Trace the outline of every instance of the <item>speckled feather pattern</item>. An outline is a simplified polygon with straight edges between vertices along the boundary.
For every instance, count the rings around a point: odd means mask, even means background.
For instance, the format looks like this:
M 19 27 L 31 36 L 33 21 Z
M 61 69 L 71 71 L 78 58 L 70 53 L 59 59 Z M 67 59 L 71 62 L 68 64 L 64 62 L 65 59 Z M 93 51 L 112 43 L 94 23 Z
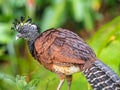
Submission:
M 107 66 L 100 61 L 98 60 L 96 61 L 95 61 L 92 67 L 83 71 L 83 72 L 85 75 L 87 79 L 91 85 L 94 89 L 95 90 L 120 90 L 120 78 Z

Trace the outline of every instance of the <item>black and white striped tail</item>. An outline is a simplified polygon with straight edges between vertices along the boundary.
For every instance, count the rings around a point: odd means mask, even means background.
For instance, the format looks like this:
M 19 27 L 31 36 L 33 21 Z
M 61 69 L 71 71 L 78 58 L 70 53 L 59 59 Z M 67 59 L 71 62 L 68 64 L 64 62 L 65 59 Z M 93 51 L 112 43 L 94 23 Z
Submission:
M 102 61 L 96 60 L 98 61 L 95 61 L 92 67 L 83 71 L 83 72 L 88 80 L 90 84 L 93 88 L 95 90 L 120 90 L 120 78 L 111 70 L 113 69 L 111 69 L 106 65 L 101 62 Z

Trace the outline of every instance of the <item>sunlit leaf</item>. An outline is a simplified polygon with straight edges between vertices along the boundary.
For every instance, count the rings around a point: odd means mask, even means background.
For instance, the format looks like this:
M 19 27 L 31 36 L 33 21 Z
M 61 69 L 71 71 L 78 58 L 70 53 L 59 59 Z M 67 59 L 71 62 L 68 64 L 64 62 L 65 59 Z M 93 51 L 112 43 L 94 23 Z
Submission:
M 11 31 L 8 23 L 0 23 L 0 41 L 3 45 L 4 44 L 8 43 L 11 39 L 10 37 L 11 37 L 10 31 Z
M 73 14 L 75 20 L 78 22 L 83 20 L 85 12 L 84 10 L 85 6 L 85 2 L 82 0 L 71 0 L 71 1 L 72 6 L 71 4 L 72 8 L 71 8 L 73 12 L 72 14 Z
M 83 23 L 84 21 L 84 25 L 87 30 L 92 30 L 93 28 L 93 21 L 91 13 L 90 8 L 84 8 L 85 12 L 83 18 L 84 18 Z
M 111 37 L 112 36 L 117 32 L 119 32 L 120 30 L 120 16 L 118 17 L 117 17 L 110 22 L 106 24 L 98 30 L 98 31 L 93 37 L 90 41 L 89 41 L 91 46 L 94 47 L 95 51 L 96 51 L 97 55 L 99 55 L 109 41 Z
M 42 22 L 41 27 L 42 31 L 43 31 L 50 28 L 55 28 L 61 24 L 62 24 L 64 17 L 63 19 L 65 7 L 65 1 L 64 0 L 60 0 L 62 1 L 58 1 L 60 2 L 58 3 L 52 7 L 52 6 L 47 7 L 43 15 L 43 18 L 41 24 Z
M 117 74 L 120 74 L 120 59 L 119 61 L 120 55 L 120 51 L 119 53 L 120 47 L 120 43 L 119 39 L 118 35 L 119 37 L 120 27 L 120 16 L 117 17 L 110 22 L 106 24 L 98 30 L 98 32 L 93 36 L 94 37 L 90 39 L 89 44 L 93 47 L 96 52 L 98 58 L 100 59 L 113 69 Z M 116 35 L 117 33 L 117 37 Z

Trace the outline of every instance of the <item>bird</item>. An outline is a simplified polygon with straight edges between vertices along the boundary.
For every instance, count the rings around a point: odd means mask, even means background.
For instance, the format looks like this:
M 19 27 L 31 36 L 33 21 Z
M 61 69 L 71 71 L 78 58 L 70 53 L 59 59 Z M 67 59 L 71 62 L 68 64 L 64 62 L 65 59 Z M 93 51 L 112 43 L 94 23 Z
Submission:
M 22 16 L 19 18 L 14 20 L 14 22 L 12 28 L 17 33 L 16 37 L 25 39 L 27 42 L 28 47 L 31 54 L 33 58 L 39 62 L 41 64 L 47 69 L 52 72 L 57 74 L 59 78 L 60 81 L 57 87 L 57 90 L 60 90 L 65 80 L 67 81 L 68 86 L 68 90 L 70 90 L 72 80 L 72 76 L 74 73 L 81 72 L 83 73 L 93 89 L 96 90 L 120 90 L 120 77 L 108 66 L 98 59 L 95 53 L 91 47 L 80 37 L 75 33 L 67 29 L 59 28 L 52 28 L 47 30 L 43 32 L 40 32 L 40 27 L 36 24 L 32 22 L 32 18 L 28 17 L 28 19 Z

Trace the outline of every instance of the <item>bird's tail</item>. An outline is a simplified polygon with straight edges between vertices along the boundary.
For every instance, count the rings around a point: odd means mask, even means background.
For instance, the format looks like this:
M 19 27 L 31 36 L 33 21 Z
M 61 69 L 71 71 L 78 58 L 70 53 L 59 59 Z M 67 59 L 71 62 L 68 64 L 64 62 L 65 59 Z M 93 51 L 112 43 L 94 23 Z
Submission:
M 95 61 L 91 67 L 89 69 L 83 70 L 83 72 L 88 80 L 90 84 L 93 88 L 95 90 L 120 90 L 120 79 L 116 74 L 116 72 L 115 74 L 113 70 L 112 72 L 112 69 L 108 67 L 108 66 L 101 62 L 102 61 L 96 60 L 98 61 Z

